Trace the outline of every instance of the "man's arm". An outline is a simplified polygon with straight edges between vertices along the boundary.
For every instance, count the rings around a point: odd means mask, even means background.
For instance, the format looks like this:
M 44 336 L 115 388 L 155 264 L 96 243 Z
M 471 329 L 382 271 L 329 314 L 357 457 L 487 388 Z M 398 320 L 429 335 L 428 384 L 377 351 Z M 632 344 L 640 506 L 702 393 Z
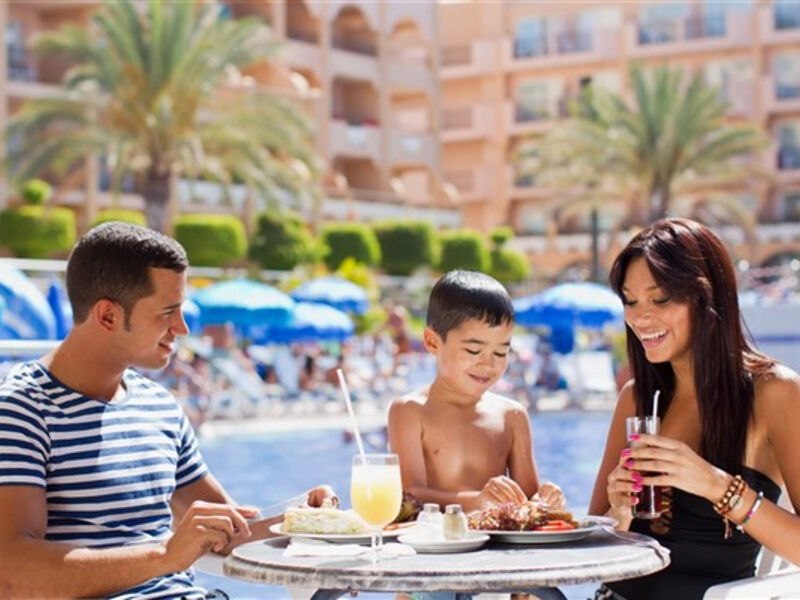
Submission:
M 480 490 L 450 491 L 437 489 L 429 486 L 422 445 L 422 425 L 420 413 L 420 405 L 412 400 L 396 400 L 390 408 L 388 421 L 389 441 L 392 451 L 399 456 L 403 489 L 421 502 L 434 502 L 440 505 L 455 503 L 461 504 L 466 512 L 479 509 L 488 504 L 522 499 L 522 492 L 515 482 L 506 477 L 494 477 Z
M 158 576 L 176 570 L 166 560 L 166 547 L 157 543 L 123 548 L 93 550 L 63 543 L 44 540 L 47 521 L 45 488 L 30 486 L 0 486 L 0 595 L 13 598 L 50 597 L 76 597 L 83 596 L 100 597 L 132 587 Z

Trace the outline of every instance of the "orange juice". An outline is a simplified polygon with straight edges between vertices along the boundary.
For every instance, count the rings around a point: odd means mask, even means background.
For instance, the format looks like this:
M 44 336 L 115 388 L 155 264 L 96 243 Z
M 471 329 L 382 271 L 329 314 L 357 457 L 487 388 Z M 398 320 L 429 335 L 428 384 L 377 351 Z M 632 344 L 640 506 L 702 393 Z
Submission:
M 374 527 L 382 527 L 393 521 L 400 509 L 402 498 L 402 488 L 399 465 L 371 465 L 353 465 L 351 484 L 351 501 L 353 508 L 366 522 Z

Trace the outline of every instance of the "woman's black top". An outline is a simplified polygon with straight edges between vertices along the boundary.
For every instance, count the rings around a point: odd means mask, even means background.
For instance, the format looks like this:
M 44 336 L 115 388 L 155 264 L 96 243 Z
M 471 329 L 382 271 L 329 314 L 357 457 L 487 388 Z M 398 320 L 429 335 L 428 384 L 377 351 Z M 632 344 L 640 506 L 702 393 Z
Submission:
M 628 600 L 700 600 L 708 588 L 714 585 L 753 576 L 756 558 L 761 546 L 747 534 L 733 528 L 733 536 L 724 540 L 724 523 L 708 500 L 673 488 L 666 488 L 663 494 L 669 506 L 659 519 L 651 520 L 634 519 L 629 530 L 651 536 L 671 551 L 671 564 L 665 569 L 650 576 L 606 584 L 608 588 Z M 743 466 L 741 474 L 752 489 L 763 492 L 765 498 L 777 503 L 781 491 L 780 486 L 759 471 Z

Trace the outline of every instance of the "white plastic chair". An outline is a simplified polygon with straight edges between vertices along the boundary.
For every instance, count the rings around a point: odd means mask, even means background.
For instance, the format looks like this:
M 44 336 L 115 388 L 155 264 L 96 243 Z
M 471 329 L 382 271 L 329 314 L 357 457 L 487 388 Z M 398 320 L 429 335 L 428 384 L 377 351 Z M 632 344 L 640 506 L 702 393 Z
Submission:
M 756 570 L 756 576 L 714 586 L 708 589 L 704 596 L 704 600 L 731 600 L 756 599 L 761 600 L 784 599 L 795 599 L 800 598 L 800 567 L 795 566 L 765 548 L 761 552 Z M 788 495 L 784 490 L 778 505 L 788 510 L 793 510 Z

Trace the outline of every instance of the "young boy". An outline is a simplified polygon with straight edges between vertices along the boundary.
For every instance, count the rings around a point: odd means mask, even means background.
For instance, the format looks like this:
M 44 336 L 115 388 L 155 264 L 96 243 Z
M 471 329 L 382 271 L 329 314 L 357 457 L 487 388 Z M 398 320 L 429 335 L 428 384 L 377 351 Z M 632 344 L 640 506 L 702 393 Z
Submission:
M 522 502 L 535 495 L 554 508 L 562 508 L 566 501 L 559 487 L 551 483 L 539 484 L 532 448 L 530 424 L 526 410 L 517 402 L 487 391 L 505 372 L 514 322 L 514 310 L 508 293 L 499 282 L 481 273 L 459 270 L 449 272 L 437 282 L 431 292 L 423 341 L 427 350 L 437 357 L 437 375 L 430 388 L 393 401 L 389 414 L 389 440 L 392 450 L 399 455 L 404 490 L 421 501 L 441 504 L 460 503 L 466 512 L 505 502 Z

